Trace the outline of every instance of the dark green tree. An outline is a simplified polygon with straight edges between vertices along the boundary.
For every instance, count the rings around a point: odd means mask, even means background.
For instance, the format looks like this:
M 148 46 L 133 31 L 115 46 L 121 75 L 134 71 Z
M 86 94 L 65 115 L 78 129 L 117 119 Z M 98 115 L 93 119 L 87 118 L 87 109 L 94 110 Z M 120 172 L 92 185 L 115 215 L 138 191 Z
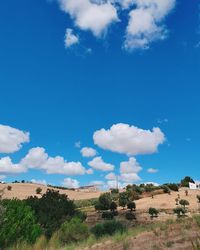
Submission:
M 124 209 L 128 202 L 129 201 L 127 192 L 123 192 L 119 194 L 119 206 L 123 207 L 123 209 Z
M 34 196 L 29 197 L 26 201 L 27 204 L 32 208 L 35 213 L 37 221 L 42 227 L 45 234 L 48 238 L 52 235 L 54 231 L 58 230 L 61 225 L 62 224 L 66 221 L 70 220 L 76 213 L 75 206 L 74 202 L 69 199 L 67 195 L 63 194 L 61 194 L 57 191 L 52 190 L 48 189 L 46 193 L 42 195 L 43 196 L 39 199 L 38 197 Z
M 128 202 L 127 207 L 129 209 L 132 211 L 136 209 L 136 205 L 135 202 L 131 201 L 132 202 Z
M 181 180 L 181 186 L 184 187 L 189 187 L 189 183 L 195 183 L 193 179 L 191 177 L 187 176 L 185 178 Z
M 2 201 L 2 204 L 5 210 L 4 209 L 3 216 L 3 220 L 1 220 L 0 231 L 0 246 L 4 249 L 18 242 L 21 242 L 34 243 L 38 236 L 40 236 L 41 232 L 40 226 L 36 223 L 36 220 L 32 210 L 31 209 L 24 201 L 14 199 L 12 200 L 6 200 Z

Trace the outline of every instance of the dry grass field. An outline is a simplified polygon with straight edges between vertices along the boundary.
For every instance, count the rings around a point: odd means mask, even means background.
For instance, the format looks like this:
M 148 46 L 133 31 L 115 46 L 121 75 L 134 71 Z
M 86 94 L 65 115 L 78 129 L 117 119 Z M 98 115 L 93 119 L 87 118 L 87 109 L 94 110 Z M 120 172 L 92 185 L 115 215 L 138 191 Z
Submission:
M 42 190 L 41 194 L 45 193 L 48 188 L 53 189 L 50 187 L 48 187 L 44 185 L 39 184 L 25 183 L 20 183 L 2 184 L 0 182 L 0 190 L 4 188 L 5 188 L 4 192 L 5 192 L 2 198 L 6 198 L 13 199 L 11 198 L 25 199 L 30 196 L 35 195 L 39 197 L 41 197 L 41 195 L 36 195 L 36 188 L 40 187 Z M 73 200 L 88 199 L 95 198 L 100 197 L 98 196 L 102 193 L 100 191 L 92 192 L 85 192 L 81 191 L 81 192 L 76 191 L 59 189 L 53 188 L 55 190 L 59 190 L 60 193 L 68 195 L 69 198 Z M 8 185 L 12 187 L 11 191 L 8 191 L 7 188 Z

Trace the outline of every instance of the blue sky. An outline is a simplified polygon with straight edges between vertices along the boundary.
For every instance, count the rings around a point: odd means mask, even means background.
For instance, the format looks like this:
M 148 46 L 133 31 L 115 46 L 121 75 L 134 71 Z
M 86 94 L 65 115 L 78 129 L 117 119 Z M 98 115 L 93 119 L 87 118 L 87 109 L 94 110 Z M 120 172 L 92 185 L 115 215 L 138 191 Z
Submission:
M 115 176 L 105 176 L 111 172 L 119 175 L 121 185 L 127 183 L 154 182 L 158 183 L 179 181 L 184 175 L 190 175 L 195 179 L 200 179 L 199 175 L 200 107 L 199 101 L 200 89 L 200 10 L 198 1 L 165 0 L 169 5 L 159 6 L 158 0 L 148 0 L 147 6 L 144 0 L 127 1 L 128 5 L 106 1 L 102 4 L 81 0 L 78 6 L 72 6 L 75 2 L 71 0 L 53 1 L 40 0 L 42 1 L 28 0 L 14 1 L 0 0 L 0 88 L 1 92 L 0 105 L 0 158 L 0 175 L 5 181 L 22 180 L 44 180 L 48 183 L 59 185 L 63 183 L 67 186 L 85 185 L 95 181 L 100 181 L 107 185 L 114 185 Z M 93 136 L 95 132 L 104 129 L 108 137 L 114 123 L 121 132 L 119 139 L 114 132 L 113 139 L 102 141 L 103 133 L 95 143 Z M 83 157 L 79 151 L 86 146 L 96 150 L 98 154 L 90 157 Z M 35 163 L 36 159 L 26 157 L 29 151 L 36 148 L 39 166 Z M 97 157 L 101 157 L 100 170 L 96 170 L 97 164 L 89 167 L 88 163 Z M 84 173 L 69 174 L 69 168 L 80 168 L 80 164 Z M 113 165 L 115 170 L 103 171 L 105 163 Z M 126 125 L 128 138 L 123 138 L 122 123 Z M 154 127 L 158 127 L 163 137 L 152 131 Z M 141 139 L 139 128 L 148 136 Z M 120 162 L 125 162 L 125 170 L 120 169 Z M 123 174 L 132 175 L 132 179 L 123 178 Z M 75 147 L 75 143 L 81 141 L 80 148 Z M 93 173 L 87 174 L 87 169 L 93 169 Z M 53 165 L 49 165 L 48 159 L 54 161 Z M 19 168 L 17 175 L 13 168 Z M 61 3 L 66 7 L 61 11 Z M 29 136 L 21 131 L 30 132 Z M 64 158 L 58 160 L 57 155 Z M 59 170 L 64 166 L 67 170 Z M 104 11 L 100 12 L 103 4 Z M 69 165 L 72 161 L 76 165 Z M 135 142 L 139 139 L 139 145 Z M 129 145 L 125 145 L 128 140 Z

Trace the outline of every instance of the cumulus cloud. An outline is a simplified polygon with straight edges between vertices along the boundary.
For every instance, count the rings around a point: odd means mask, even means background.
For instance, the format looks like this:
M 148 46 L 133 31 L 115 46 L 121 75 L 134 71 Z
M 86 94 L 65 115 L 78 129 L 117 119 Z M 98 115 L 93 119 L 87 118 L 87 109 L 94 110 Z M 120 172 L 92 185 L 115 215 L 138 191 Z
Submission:
M 0 159 L 0 174 L 6 174 L 4 175 L 11 174 L 17 174 L 26 172 L 27 169 L 23 166 L 20 164 L 14 164 L 11 159 L 10 157 L 4 157 Z
M 95 149 L 89 147 L 85 147 L 80 150 L 82 151 L 80 151 L 83 157 L 92 157 L 96 156 L 97 152 Z
M 28 168 L 36 168 L 45 170 L 48 174 L 55 174 L 74 175 L 81 175 L 85 174 L 85 169 L 80 162 L 67 162 L 63 157 L 59 156 L 53 157 L 49 157 L 44 148 L 36 147 L 38 148 L 33 148 L 29 150 L 28 154 L 22 159 L 20 164 L 25 167 Z
M 126 124 L 120 123 L 114 125 L 109 129 L 107 130 L 103 128 L 95 132 L 93 136 L 94 142 L 95 144 L 104 149 L 119 153 L 123 153 L 128 155 L 149 154 L 157 152 L 158 146 L 165 141 L 165 136 L 159 128 L 153 128 L 152 132 L 149 130 L 145 130 Z
M 122 182 L 130 183 L 130 184 L 134 182 L 140 181 L 141 179 L 138 175 L 137 173 L 122 173 L 120 176 L 120 180 L 124 181 Z
M 112 23 L 118 21 L 118 17 L 116 8 L 108 1 L 109 2 L 99 3 L 94 1 L 86 0 L 58 0 L 59 3 L 62 10 L 70 15 L 70 16 L 74 21 L 76 26 L 83 30 L 87 30 L 91 31 L 94 35 L 98 37 L 102 35 Z
M 65 37 L 65 41 L 64 39 L 65 45 L 66 46 L 64 47 L 69 48 L 74 45 L 79 43 L 79 39 L 78 35 L 75 35 L 72 29 L 68 28 L 66 30 Z
M 86 173 L 90 175 L 94 173 L 93 169 L 89 168 L 91 169 L 87 169 L 86 172 Z
M 1 125 L 0 126 L 0 153 L 13 153 L 21 149 L 23 143 L 29 142 L 29 133 L 20 130 L 9 126 Z
M 120 165 L 120 173 L 122 174 L 137 173 L 141 171 L 142 169 L 142 168 L 134 157 L 130 157 L 128 161 L 121 162 Z
M 105 176 L 105 179 L 110 180 L 116 180 L 117 177 L 115 173 L 112 172 L 108 174 Z
M 75 179 L 67 178 L 66 177 L 62 183 L 63 186 L 67 188 L 78 188 L 79 186 L 79 181 Z
M 47 184 L 46 180 L 40 180 L 32 179 L 31 182 L 35 184 L 39 184 L 44 185 L 46 186 Z
M 92 161 L 88 162 L 88 165 L 93 168 L 97 170 L 106 171 L 112 171 L 114 169 L 114 165 L 113 165 L 109 163 L 105 163 L 103 159 L 101 158 L 103 157 L 95 157 Z
M 159 170 L 154 168 L 150 168 L 146 171 L 149 173 L 157 173 L 158 171 Z
M 126 31 L 126 40 L 125 38 L 124 48 L 128 50 L 143 49 L 148 49 L 151 42 L 158 40 L 162 40 L 167 37 L 168 31 L 163 22 L 166 17 L 171 11 L 175 7 L 176 0 L 134 0 L 134 5 L 135 3 L 136 8 L 132 9 L 129 14 L 129 22 Z

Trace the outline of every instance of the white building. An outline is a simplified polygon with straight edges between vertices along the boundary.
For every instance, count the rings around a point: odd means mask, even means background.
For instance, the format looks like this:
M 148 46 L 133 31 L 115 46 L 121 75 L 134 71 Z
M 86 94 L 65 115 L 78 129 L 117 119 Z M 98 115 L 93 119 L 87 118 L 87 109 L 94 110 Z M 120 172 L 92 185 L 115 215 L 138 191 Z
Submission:
M 195 183 L 189 183 L 189 188 L 193 190 L 195 190 L 199 189 L 200 191 L 200 181 L 195 181 Z

